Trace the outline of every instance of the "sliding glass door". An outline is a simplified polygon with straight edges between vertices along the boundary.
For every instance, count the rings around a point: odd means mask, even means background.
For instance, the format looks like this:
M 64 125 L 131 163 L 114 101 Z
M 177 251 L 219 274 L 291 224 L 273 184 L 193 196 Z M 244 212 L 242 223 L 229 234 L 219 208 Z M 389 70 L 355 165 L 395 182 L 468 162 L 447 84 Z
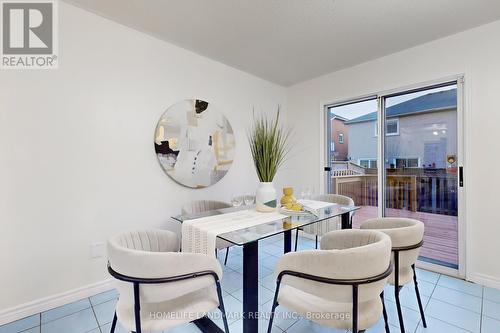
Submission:
M 459 122 L 461 106 L 459 101 L 461 93 L 459 85 L 455 81 L 407 91 L 377 95 L 371 98 L 327 106 L 328 160 L 329 172 L 327 188 L 329 192 L 350 196 L 361 209 L 354 215 L 353 224 L 355 228 L 366 219 L 379 216 L 416 218 L 425 224 L 424 245 L 420 253 L 420 260 L 452 269 L 459 269 L 459 187 L 460 137 Z
M 385 97 L 384 109 L 385 127 L 384 153 L 385 203 L 384 216 L 415 218 L 425 223 L 424 245 L 420 253 L 420 259 L 426 261 L 448 267 L 458 269 L 458 188 L 457 84 L 452 84 Z
M 329 189 L 330 193 L 351 196 L 357 205 L 363 207 L 353 216 L 353 225 L 358 228 L 360 223 L 369 218 L 374 218 L 378 216 L 378 169 L 377 165 L 378 157 L 378 148 L 376 132 L 373 124 L 377 122 L 378 117 L 376 97 L 332 106 L 327 110 L 329 134 L 328 153 L 330 166 Z

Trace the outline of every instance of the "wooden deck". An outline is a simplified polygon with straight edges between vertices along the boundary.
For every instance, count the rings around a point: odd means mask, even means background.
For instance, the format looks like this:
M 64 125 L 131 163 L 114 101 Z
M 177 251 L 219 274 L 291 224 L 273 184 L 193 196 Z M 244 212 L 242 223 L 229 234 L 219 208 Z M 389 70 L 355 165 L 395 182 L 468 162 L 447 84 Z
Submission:
M 386 216 L 414 218 L 421 221 L 425 224 L 424 243 L 422 250 L 421 248 L 420 256 L 436 261 L 458 266 L 458 221 L 456 216 L 452 216 L 435 214 L 388 208 L 386 211 Z M 365 219 L 377 217 L 377 207 L 369 206 L 362 206 L 362 208 L 355 213 L 353 220 L 353 227 L 357 228 Z

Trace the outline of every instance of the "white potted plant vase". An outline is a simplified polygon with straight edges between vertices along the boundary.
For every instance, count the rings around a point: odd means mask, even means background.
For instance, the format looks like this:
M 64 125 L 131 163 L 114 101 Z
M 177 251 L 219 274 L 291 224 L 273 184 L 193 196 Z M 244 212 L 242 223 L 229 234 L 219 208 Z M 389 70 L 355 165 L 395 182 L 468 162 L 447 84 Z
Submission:
M 282 128 L 279 122 L 279 107 L 275 119 L 268 119 L 264 116 L 254 119 L 254 124 L 248 136 L 253 160 L 260 183 L 256 192 L 256 210 L 260 212 L 274 212 L 278 209 L 277 193 L 273 185 L 273 180 L 278 170 L 283 163 L 289 150 L 288 140 L 289 136 L 289 131 Z
M 276 211 L 277 207 L 277 193 L 274 187 L 272 182 L 260 182 L 256 194 L 256 210 L 260 212 L 271 212 Z

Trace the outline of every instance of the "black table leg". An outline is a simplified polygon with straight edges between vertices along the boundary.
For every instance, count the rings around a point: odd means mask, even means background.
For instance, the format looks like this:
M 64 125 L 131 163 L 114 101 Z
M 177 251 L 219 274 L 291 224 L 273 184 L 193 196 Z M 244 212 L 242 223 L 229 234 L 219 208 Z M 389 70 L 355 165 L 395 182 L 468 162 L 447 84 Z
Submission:
M 352 225 L 350 225 L 350 213 L 348 212 L 341 214 L 341 229 L 352 229 Z
M 259 313 L 258 304 L 258 241 L 243 245 L 243 250 L 243 333 L 258 333 L 258 311 Z
M 292 230 L 288 230 L 284 232 L 284 252 L 285 254 L 289 252 L 291 252 L 292 244 Z
M 193 322 L 198 328 L 201 332 L 206 333 L 224 333 L 224 331 L 217 326 L 212 320 L 205 316 L 199 319 L 193 321 Z

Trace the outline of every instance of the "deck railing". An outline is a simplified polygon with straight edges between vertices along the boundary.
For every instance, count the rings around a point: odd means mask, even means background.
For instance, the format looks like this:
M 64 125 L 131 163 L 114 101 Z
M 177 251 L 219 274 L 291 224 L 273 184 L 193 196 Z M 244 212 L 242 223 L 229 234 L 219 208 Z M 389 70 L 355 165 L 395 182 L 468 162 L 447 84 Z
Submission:
M 365 168 L 361 166 L 350 161 L 333 161 L 331 162 L 332 170 L 332 176 L 345 176 L 352 175 L 365 174 L 366 170 Z
M 407 170 L 397 174 L 387 174 L 386 199 L 386 207 L 390 208 L 433 213 L 448 215 L 457 215 L 457 179 L 456 175 L 441 172 L 429 173 L 422 172 L 422 168 L 417 170 Z M 365 206 L 378 206 L 378 189 L 377 174 L 332 175 L 332 189 L 334 193 L 345 195 L 351 197 L 355 201 L 356 205 Z M 403 174 L 411 172 L 415 174 Z

